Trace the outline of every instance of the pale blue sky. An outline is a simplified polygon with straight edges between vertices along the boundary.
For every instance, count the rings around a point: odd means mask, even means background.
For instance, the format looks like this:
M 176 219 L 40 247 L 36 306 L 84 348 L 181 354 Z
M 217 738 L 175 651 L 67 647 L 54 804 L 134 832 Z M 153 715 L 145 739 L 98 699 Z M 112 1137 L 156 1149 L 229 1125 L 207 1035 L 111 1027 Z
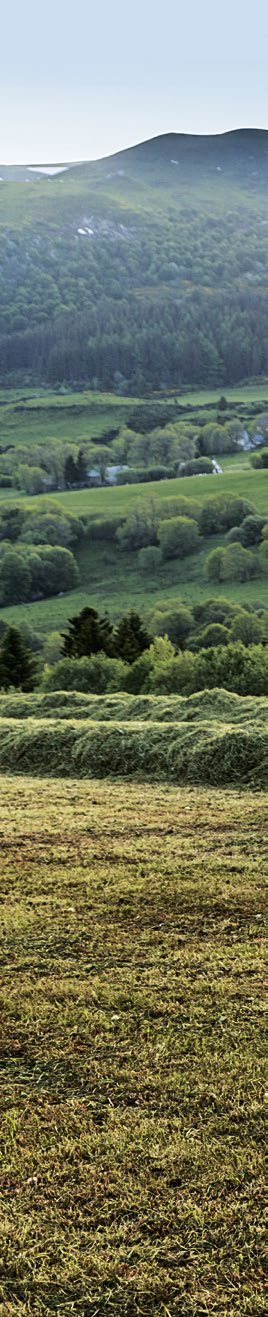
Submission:
M 236 127 L 268 127 L 268 0 L 221 0 L 221 8 L 212 0 L 130 0 L 71 0 L 42 0 L 42 10 L 37 0 L 9 0 L 1 19 L 0 155 L 0 162 L 35 163 L 95 158 L 159 133 L 170 131 L 216 133 Z

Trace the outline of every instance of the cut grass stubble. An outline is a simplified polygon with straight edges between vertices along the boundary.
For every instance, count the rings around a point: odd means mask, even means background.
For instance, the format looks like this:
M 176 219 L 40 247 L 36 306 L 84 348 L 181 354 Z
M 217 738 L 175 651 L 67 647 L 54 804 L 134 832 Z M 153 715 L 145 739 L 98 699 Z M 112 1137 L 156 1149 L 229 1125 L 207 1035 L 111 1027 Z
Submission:
M 258 1317 L 264 1310 L 261 1220 L 263 1114 L 262 1109 L 262 966 L 264 898 L 261 877 L 263 849 L 263 795 L 235 793 L 91 782 L 5 778 L 1 782 L 3 965 L 2 1131 L 0 1309 L 2 1317 L 51 1314 L 112 1317 L 200 1317 L 207 1312 L 222 1317 Z

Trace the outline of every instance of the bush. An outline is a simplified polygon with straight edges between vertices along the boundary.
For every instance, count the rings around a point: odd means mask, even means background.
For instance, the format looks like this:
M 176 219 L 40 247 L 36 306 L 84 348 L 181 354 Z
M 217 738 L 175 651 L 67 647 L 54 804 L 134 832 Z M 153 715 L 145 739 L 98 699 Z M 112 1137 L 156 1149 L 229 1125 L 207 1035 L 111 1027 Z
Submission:
M 247 648 L 238 642 L 226 646 L 200 651 L 195 657 L 196 664 L 195 673 L 195 689 L 201 689 L 219 686 L 242 695 L 268 695 L 268 651 L 259 644 L 250 646 Z
M 252 614 L 241 610 L 240 614 L 233 620 L 230 632 L 230 639 L 233 641 L 240 641 L 246 647 L 253 644 L 258 644 L 264 639 L 265 631 L 263 622 L 256 614 Z
M 144 572 L 150 575 L 157 575 L 162 563 L 162 557 L 160 547 L 151 545 L 140 549 L 138 557 L 139 565 Z
M 194 458 L 188 461 L 181 463 L 179 467 L 179 473 L 180 477 L 189 476 L 197 474 L 198 475 L 213 474 L 213 464 L 211 458 L 203 456 L 205 457 Z
M 116 543 L 117 537 L 117 533 L 121 527 L 125 524 L 125 517 L 119 514 L 115 516 L 103 518 L 94 519 L 90 517 L 85 519 L 84 524 L 84 530 L 88 542 L 112 542 Z
M 199 526 L 201 534 L 206 535 L 214 534 L 231 528 L 236 525 L 240 525 L 247 515 L 256 512 L 255 508 L 245 500 L 229 496 L 220 496 L 215 498 L 211 497 L 202 505 L 199 521 Z
M 0 601 L 1 605 L 18 604 L 31 599 L 31 573 L 29 565 L 17 551 L 10 547 L 1 560 L 0 569 Z
M 194 638 L 191 647 L 195 650 L 199 650 L 203 648 L 216 647 L 219 645 L 224 645 L 228 644 L 230 634 L 228 628 L 221 623 L 217 623 L 215 622 L 208 625 L 201 630 Z
M 224 550 L 219 547 L 210 552 L 207 558 L 205 565 L 205 570 L 208 580 L 219 582 L 222 580 L 222 569 Z
M 48 667 L 45 670 L 42 685 L 43 691 L 62 690 L 70 690 L 100 694 L 107 691 L 120 690 L 124 684 L 124 680 L 127 673 L 127 667 L 123 662 L 117 659 L 109 658 L 106 654 L 100 653 L 89 658 L 71 659 L 63 659 L 57 663 L 52 668 Z
M 157 518 L 154 503 L 147 504 L 136 504 L 121 527 L 117 531 L 116 538 L 120 547 L 125 550 L 133 550 L 157 544 Z
M 222 623 L 227 626 L 231 623 L 233 619 L 241 610 L 239 605 L 221 596 L 206 600 L 199 604 L 193 604 L 193 612 L 195 623 L 201 626 L 205 626 L 215 622 Z
M 186 650 L 178 654 L 164 654 L 162 659 L 153 644 L 129 671 L 123 688 L 135 694 L 152 691 L 156 694 L 166 694 L 175 693 L 187 695 L 197 691 L 219 687 L 244 695 L 268 695 L 268 650 L 259 644 L 246 647 L 237 642 L 202 649 L 196 653 L 191 650 Z
M 163 610 L 157 608 L 151 615 L 151 627 L 154 635 L 163 636 L 167 635 L 175 647 L 181 647 L 192 629 L 193 620 L 191 612 L 183 605 L 176 607 L 170 607 Z
M 263 469 L 268 467 L 268 448 L 264 448 L 260 451 L 252 454 L 250 459 L 252 466 L 256 469 Z
M 117 478 L 117 485 L 119 486 L 138 483 L 148 483 L 161 480 L 174 478 L 176 474 L 176 470 L 174 466 L 160 465 L 153 466 L 136 468 L 137 467 L 128 467 L 128 469 L 119 472 Z
M 167 560 L 178 557 L 182 558 L 196 551 L 199 545 L 199 533 L 197 523 L 192 519 L 185 517 L 174 517 L 167 520 L 160 522 L 158 534 L 163 560 Z
M 262 543 L 260 547 L 260 563 L 262 570 L 267 571 L 268 567 L 268 539 L 265 538 Z
M 155 511 L 159 522 L 175 517 L 185 517 L 193 519 L 198 523 L 201 514 L 202 504 L 197 500 L 183 495 L 177 496 L 166 496 L 157 501 Z
M 250 515 L 244 519 L 241 525 L 239 538 L 243 546 L 247 548 L 255 545 L 259 545 L 262 537 L 262 532 L 267 520 L 264 516 L 255 515 Z
M 232 580 L 245 581 L 251 579 L 260 573 L 260 566 L 259 559 L 251 551 L 244 549 L 239 542 L 235 541 L 226 548 L 218 548 L 214 550 L 208 555 L 205 566 L 205 571 L 208 579 L 215 581 Z
M 23 539 L 24 543 L 36 545 L 48 545 L 59 547 L 68 548 L 71 544 L 75 544 L 83 532 L 82 524 L 74 517 L 55 512 L 52 508 L 50 512 L 42 509 L 38 513 L 32 513 L 26 518 L 23 530 Z
M 38 557 L 41 563 L 40 584 L 41 593 L 47 596 L 75 589 L 79 581 L 79 574 L 77 565 L 74 557 L 71 551 L 62 547 L 42 546 L 38 546 Z M 31 570 L 31 557 L 28 558 L 30 568 Z
M 221 579 L 226 580 L 232 580 L 245 581 L 250 579 L 258 574 L 260 569 L 258 559 L 250 551 L 245 549 L 239 543 L 235 543 L 223 551 L 221 571 Z

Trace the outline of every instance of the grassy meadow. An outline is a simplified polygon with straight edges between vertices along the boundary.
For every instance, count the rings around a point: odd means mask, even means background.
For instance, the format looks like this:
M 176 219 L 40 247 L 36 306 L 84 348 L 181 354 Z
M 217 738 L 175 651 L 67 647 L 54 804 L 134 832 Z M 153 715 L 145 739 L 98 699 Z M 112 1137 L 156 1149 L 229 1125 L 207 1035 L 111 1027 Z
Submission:
M 115 621 L 130 605 L 145 613 L 161 599 L 180 600 L 191 605 L 216 593 L 238 603 L 268 605 L 268 577 L 264 576 L 248 582 L 224 582 L 215 586 L 205 578 L 205 565 L 207 554 L 223 540 L 211 537 L 200 545 L 200 550 L 186 559 L 174 560 L 161 564 L 156 577 L 146 575 L 139 566 L 137 552 L 123 552 L 114 544 L 85 543 L 76 551 L 81 583 L 78 588 L 59 597 L 53 597 L 30 603 L 9 606 L 1 609 L 1 616 L 10 624 L 19 625 L 22 620 L 28 620 L 31 626 L 41 631 L 57 630 L 63 628 L 71 615 L 78 612 L 90 602 L 99 610 L 107 611 Z M 128 513 L 135 505 L 179 495 L 202 501 L 212 495 L 232 495 L 245 498 L 255 506 L 258 513 L 268 513 L 268 472 L 255 470 L 250 465 L 248 454 L 234 455 L 227 454 L 223 460 L 223 476 L 215 476 L 179 478 L 144 484 L 81 490 L 57 493 L 51 497 L 68 512 L 100 519 Z M 14 490 L 0 490 L 0 500 L 13 503 L 23 500 L 31 509 L 38 508 L 40 496 L 27 497 Z
M 97 439 L 107 429 L 127 424 L 129 414 L 141 403 L 141 399 L 104 392 L 95 392 L 91 390 L 58 392 L 54 390 L 31 388 L 27 386 L 23 389 L 5 389 L 0 386 L 0 428 L 1 444 L 28 445 L 45 444 L 55 439 L 80 444 Z M 161 424 L 161 411 L 169 401 L 179 405 L 179 417 L 187 414 L 188 405 L 197 410 L 209 407 L 217 409 L 221 390 L 190 390 L 182 393 L 159 394 L 146 401 L 157 402 L 159 409 L 159 424 Z M 257 384 L 248 384 L 223 389 L 227 402 L 241 404 L 245 408 L 247 403 L 259 403 L 260 413 L 268 408 L 268 381 L 264 380 Z M 187 417 L 191 421 L 191 412 Z
M 263 1159 L 263 987 L 264 851 L 262 794 L 197 790 L 92 782 L 5 777 L 1 779 L 2 956 L 2 1003 L 3 1011 L 0 1313 L 5 1317 L 58 1313 L 88 1317 L 194 1317 L 258 1317 L 265 1312 L 262 1227 Z

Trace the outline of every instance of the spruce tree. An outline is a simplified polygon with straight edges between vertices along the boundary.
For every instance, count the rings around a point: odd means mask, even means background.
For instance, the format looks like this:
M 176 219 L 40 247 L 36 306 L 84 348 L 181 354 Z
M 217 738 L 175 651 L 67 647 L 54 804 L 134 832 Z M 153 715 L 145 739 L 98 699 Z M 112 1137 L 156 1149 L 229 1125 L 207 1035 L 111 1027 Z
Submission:
M 69 631 L 63 638 L 62 654 L 66 657 L 78 658 L 102 651 L 109 654 L 112 654 L 112 627 L 107 617 L 101 618 L 96 610 L 87 606 L 82 610 L 80 614 L 69 619 Z
M 76 464 L 72 455 L 70 453 L 66 458 L 64 468 L 64 481 L 67 488 L 74 486 L 78 483 L 77 468 Z
M 34 688 L 36 667 L 35 661 L 30 650 L 24 641 L 19 631 L 14 627 L 9 627 L 2 642 L 0 652 L 0 686 L 5 689 L 12 686 L 20 688 L 25 691 L 30 691 Z
M 118 658 L 131 664 L 137 660 L 145 649 L 149 647 L 151 639 L 138 613 L 132 610 L 122 616 L 119 623 L 114 636 L 114 652 Z
M 76 466 L 76 475 L 77 483 L 81 486 L 85 486 L 87 483 L 87 465 L 85 457 L 82 449 L 79 449 L 77 461 Z

